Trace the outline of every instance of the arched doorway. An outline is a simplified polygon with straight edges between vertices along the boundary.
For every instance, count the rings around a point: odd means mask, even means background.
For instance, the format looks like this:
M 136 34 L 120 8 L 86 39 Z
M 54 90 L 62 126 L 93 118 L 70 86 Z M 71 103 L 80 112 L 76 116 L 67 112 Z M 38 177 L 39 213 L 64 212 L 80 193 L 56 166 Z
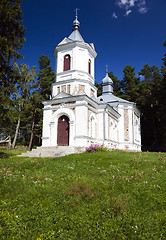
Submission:
M 60 146 L 68 146 L 69 144 L 69 118 L 66 116 L 65 115 L 61 116 L 58 120 L 57 139 L 57 145 Z

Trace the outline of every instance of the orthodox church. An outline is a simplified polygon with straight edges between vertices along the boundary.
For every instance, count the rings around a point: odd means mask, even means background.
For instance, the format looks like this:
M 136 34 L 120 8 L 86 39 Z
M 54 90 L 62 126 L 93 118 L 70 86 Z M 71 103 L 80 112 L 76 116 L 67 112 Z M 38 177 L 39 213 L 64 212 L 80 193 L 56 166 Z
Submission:
M 55 47 L 54 54 L 56 58 L 56 80 L 52 87 L 52 94 L 49 101 L 44 101 L 43 118 L 42 147 L 64 146 L 79 147 L 87 147 L 93 144 L 102 144 L 111 148 L 134 150 L 135 151 L 141 151 L 140 115 L 140 112 L 137 108 L 135 103 L 114 96 L 113 91 L 113 82 L 107 72 L 105 77 L 102 81 L 102 95 L 97 98 L 97 89 L 94 84 L 95 80 L 94 76 L 95 60 L 97 54 L 93 43 L 86 43 L 82 37 L 79 30 L 80 23 L 79 23 L 77 13 L 75 19 L 73 22 L 73 30 L 69 37 L 66 37 Z

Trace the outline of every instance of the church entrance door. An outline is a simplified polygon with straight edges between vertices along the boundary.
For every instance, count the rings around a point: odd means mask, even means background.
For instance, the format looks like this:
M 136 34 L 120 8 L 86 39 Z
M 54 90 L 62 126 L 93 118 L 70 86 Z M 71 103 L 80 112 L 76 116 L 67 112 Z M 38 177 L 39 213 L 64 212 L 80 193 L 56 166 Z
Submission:
M 57 145 L 60 146 L 68 146 L 69 144 L 69 118 L 66 116 L 65 115 L 61 116 L 58 120 L 58 124 L 57 139 Z

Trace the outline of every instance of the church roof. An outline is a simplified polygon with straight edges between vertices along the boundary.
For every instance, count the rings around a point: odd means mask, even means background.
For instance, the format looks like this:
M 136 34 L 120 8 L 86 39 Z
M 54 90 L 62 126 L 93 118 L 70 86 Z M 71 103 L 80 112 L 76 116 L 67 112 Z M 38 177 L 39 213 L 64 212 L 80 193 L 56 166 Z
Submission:
M 113 103 L 117 102 L 122 103 L 131 104 L 134 102 L 130 102 L 124 99 L 120 98 L 116 96 L 111 93 L 107 94 L 103 94 L 97 98 L 97 102 L 100 104 L 107 103 Z
M 84 41 L 79 31 L 80 22 L 78 21 L 77 12 L 76 13 L 75 20 L 73 22 L 73 31 L 68 38 L 72 40 L 73 41 L 77 41 L 84 42 Z
M 73 22 L 73 30 L 71 34 L 70 34 L 68 38 L 64 38 L 58 45 L 60 45 L 72 42 L 74 41 L 75 42 L 84 42 L 84 40 L 81 35 L 79 31 L 80 21 L 79 23 L 78 18 L 76 14 L 75 19 Z M 93 45 L 89 45 L 93 48 L 94 50 L 94 46 Z
M 102 95 L 100 95 L 97 99 L 98 104 L 106 104 L 106 103 L 110 105 L 111 106 L 117 107 L 119 103 L 124 104 L 128 104 L 126 105 L 133 104 L 133 102 L 130 102 L 124 99 L 118 97 L 113 94 L 113 83 L 112 79 L 108 76 L 108 72 L 106 72 L 106 76 L 105 77 L 102 81 Z
M 84 42 L 84 40 L 81 35 L 79 31 L 79 29 L 78 31 L 77 29 L 73 31 L 68 38 L 70 40 L 75 41 Z
M 130 102 L 124 99 L 120 98 L 116 96 L 112 93 L 107 93 L 109 94 L 104 93 L 106 94 L 103 94 L 97 98 L 97 102 L 99 105 L 102 104 L 107 104 L 112 107 L 117 111 L 118 111 L 118 106 L 119 104 L 126 105 L 132 105 L 135 103 L 131 102 Z
M 57 46 L 57 47 L 60 46 L 67 44 L 74 43 L 76 42 L 82 44 L 82 43 L 91 48 L 91 50 L 95 52 L 95 55 L 97 55 L 96 51 L 95 50 L 94 44 L 92 43 L 86 43 L 83 38 L 79 31 L 80 23 L 78 20 L 78 18 L 76 14 L 75 19 L 73 22 L 73 29 L 72 33 L 68 36 L 70 37 L 65 37 Z M 56 48 L 55 46 L 54 54 L 56 54 Z

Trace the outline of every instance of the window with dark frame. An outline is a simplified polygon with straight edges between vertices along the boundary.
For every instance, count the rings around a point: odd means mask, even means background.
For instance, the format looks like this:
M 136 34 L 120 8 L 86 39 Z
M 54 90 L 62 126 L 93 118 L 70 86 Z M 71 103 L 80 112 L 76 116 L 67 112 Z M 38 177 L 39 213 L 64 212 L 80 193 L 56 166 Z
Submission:
M 70 58 L 71 58 L 69 54 L 68 54 L 64 56 L 64 64 L 63 71 L 67 71 L 70 70 Z
M 91 60 L 89 58 L 88 65 L 88 73 L 91 74 Z

